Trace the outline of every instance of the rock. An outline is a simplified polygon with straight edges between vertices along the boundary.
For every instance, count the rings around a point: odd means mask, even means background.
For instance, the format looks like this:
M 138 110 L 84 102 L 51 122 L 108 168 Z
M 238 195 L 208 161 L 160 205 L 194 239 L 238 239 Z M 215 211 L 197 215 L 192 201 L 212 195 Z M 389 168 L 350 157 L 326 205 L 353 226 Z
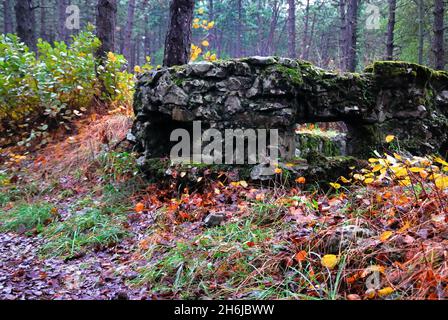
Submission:
M 373 236 L 374 234 L 371 230 L 354 225 L 348 225 L 339 227 L 331 234 L 328 237 L 325 241 L 326 252 L 336 254 L 343 250 L 347 249 L 350 245 L 355 244 L 360 240 L 368 238 Z
M 254 128 L 278 129 L 281 141 L 286 141 L 294 130 L 297 123 L 329 121 L 344 121 L 348 129 L 347 138 L 334 143 L 340 154 L 362 158 L 369 156 L 372 150 L 380 150 L 385 146 L 384 137 L 392 133 L 400 140 L 400 148 L 416 154 L 435 153 L 445 154 L 448 148 L 448 72 L 436 71 L 416 64 L 401 62 L 376 62 L 363 73 L 335 73 L 318 68 L 307 62 L 285 58 L 255 56 L 247 58 L 210 62 L 204 62 L 164 69 L 142 75 L 136 87 L 134 106 L 136 117 L 132 132 L 135 137 L 135 147 L 147 157 L 168 157 L 171 150 L 170 135 L 174 128 L 191 128 L 192 121 L 203 121 L 203 128 L 211 126 L 219 130 L 237 128 Z M 280 147 L 284 157 L 288 159 L 294 156 L 294 140 L 289 148 Z
M 209 228 L 218 226 L 222 224 L 225 220 L 225 214 L 221 213 L 210 213 L 204 220 L 204 225 Z
M 187 70 L 187 75 L 190 75 L 201 76 L 207 73 L 213 66 L 213 64 L 209 62 L 205 61 L 201 61 L 201 62 L 194 63 L 190 65 L 189 66 Z

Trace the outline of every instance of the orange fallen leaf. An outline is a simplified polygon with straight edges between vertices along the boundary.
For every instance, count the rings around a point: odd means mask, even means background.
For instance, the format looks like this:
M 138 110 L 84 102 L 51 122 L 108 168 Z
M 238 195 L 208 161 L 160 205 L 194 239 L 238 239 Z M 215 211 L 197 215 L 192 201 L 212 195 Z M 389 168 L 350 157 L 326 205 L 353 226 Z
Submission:
M 295 180 L 295 181 L 300 184 L 305 184 L 306 182 L 306 178 L 304 177 L 300 177 Z
M 140 213 L 144 211 L 145 209 L 145 207 L 143 203 L 138 203 L 135 207 L 135 211 L 138 213 Z
M 393 232 L 391 231 L 386 231 L 382 233 L 380 237 L 380 240 L 383 242 L 387 241 L 393 234 Z
M 307 252 L 303 250 L 299 252 L 295 255 L 295 259 L 297 262 L 301 262 L 306 260 L 307 256 Z

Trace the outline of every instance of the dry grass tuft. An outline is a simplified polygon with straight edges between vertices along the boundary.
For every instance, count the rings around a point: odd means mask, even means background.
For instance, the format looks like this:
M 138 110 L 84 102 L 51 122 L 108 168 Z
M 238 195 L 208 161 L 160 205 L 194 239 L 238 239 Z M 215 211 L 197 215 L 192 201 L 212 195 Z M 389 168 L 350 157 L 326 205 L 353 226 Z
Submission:
M 96 160 L 101 153 L 110 149 L 125 139 L 128 132 L 132 125 L 132 118 L 128 116 L 119 114 L 105 116 L 91 115 L 89 119 L 83 120 L 76 124 L 76 128 L 77 133 L 66 138 L 60 142 L 51 144 L 41 150 L 40 155 L 34 162 L 36 169 L 42 169 L 51 173 L 52 177 L 63 175 L 78 169 L 84 170 L 88 168 L 91 163 Z

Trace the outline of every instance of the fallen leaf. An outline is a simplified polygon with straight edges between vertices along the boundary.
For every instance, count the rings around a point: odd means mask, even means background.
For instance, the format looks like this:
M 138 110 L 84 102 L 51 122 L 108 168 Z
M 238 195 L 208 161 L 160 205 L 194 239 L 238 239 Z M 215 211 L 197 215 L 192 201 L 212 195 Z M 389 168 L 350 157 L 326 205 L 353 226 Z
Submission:
M 138 203 L 135 207 L 135 211 L 138 213 L 140 213 L 144 211 L 145 209 L 145 207 L 143 203 Z
M 330 254 L 322 257 L 321 262 L 321 264 L 325 267 L 329 269 L 332 269 L 338 264 L 339 260 L 337 256 L 332 254 Z
M 307 252 L 303 250 L 299 252 L 295 255 L 295 260 L 298 262 L 302 262 L 306 260 L 307 256 Z
M 385 288 L 378 290 L 378 295 L 381 297 L 387 296 L 393 293 L 394 291 L 395 290 L 391 287 L 385 287 Z
M 393 234 L 393 232 L 391 231 L 386 231 L 382 233 L 380 237 L 380 240 L 383 242 L 387 241 Z

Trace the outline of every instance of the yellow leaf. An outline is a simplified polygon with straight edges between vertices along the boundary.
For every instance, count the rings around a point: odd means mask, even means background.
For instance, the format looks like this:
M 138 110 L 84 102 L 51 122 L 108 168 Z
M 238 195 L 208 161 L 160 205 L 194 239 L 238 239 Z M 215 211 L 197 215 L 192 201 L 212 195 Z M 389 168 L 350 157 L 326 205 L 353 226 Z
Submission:
M 243 188 L 247 188 L 248 187 L 248 183 L 245 181 L 240 181 L 239 183 Z
M 383 167 L 381 164 L 377 164 L 379 165 L 375 165 L 372 169 L 372 172 L 376 172 L 381 170 Z
M 386 231 L 382 233 L 380 237 L 380 240 L 383 242 L 387 241 L 393 234 L 393 232 L 391 231 Z
M 393 293 L 394 291 L 395 290 L 391 287 L 385 287 L 385 288 L 378 290 L 378 295 L 381 297 L 387 296 Z
M 442 190 L 446 188 L 448 188 L 448 176 L 443 176 L 441 175 L 437 177 L 434 182 L 435 182 L 436 187 Z
M 282 169 L 278 168 L 275 169 L 275 174 L 281 174 L 282 173 Z
M 341 187 L 342 186 L 338 183 L 329 183 L 331 187 L 332 187 L 336 190 L 339 190 Z
M 374 179 L 372 178 L 368 178 L 364 180 L 364 182 L 366 185 L 370 184 L 374 182 Z
M 330 254 L 322 257 L 321 262 L 321 264 L 325 267 L 329 269 L 332 269 L 338 264 L 339 260 L 337 256 L 335 255 Z
M 370 163 L 374 163 L 379 162 L 379 159 L 374 158 L 371 158 L 368 160 Z
M 343 183 L 351 183 L 352 180 L 350 178 L 350 180 L 346 178 L 343 176 L 340 177 L 340 178 Z
M 209 46 L 209 42 L 207 40 L 203 40 L 205 41 L 202 41 L 202 46 L 207 47 Z
M 385 139 L 385 140 L 387 143 L 391 143 L 395 138 L 395 136 L 393 135 L 388 135 Z
M 441 164 L 445 166 L 448 166 L 448 163 L 441 158 L 439 157 L 437 157 L 433 160 L 436 162 Z
M 424 168 L 416 167 L 412 167 L 408 169 L 410 170 L 408 171 L 414 172 L 412 173 L 416 173 L 424 171 Z
M 202 15 L 202 13 L 203 15 L 205 11 L 204 8 L 199 8 L 198 10 L 198 14 Z

